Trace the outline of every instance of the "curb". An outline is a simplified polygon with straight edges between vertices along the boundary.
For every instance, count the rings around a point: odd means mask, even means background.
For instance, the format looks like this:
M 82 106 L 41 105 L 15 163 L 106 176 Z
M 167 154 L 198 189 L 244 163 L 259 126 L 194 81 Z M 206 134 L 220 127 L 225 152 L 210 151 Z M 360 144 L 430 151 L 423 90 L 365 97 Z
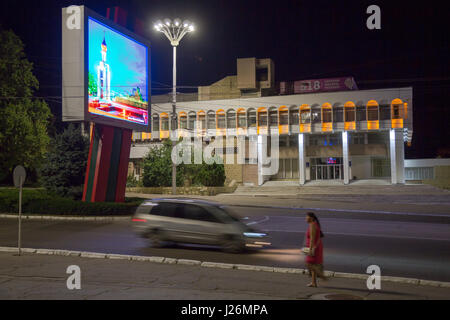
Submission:
M 55 220 L 62 221 L 123 221 L 131 219 L 131 215 L 125 216 L 68 216 L 46 215 L 22 215 L 22 219 L 29 220 L 44 220 L 57 221 Z M 0 214 L 0 218 L 11 218 L 18 219 L 18 214 Z
M 54 249 L 45 249 L 21 248 L 22 252 L 26 253 L 30 253 L 48 255 L 73 256 L 85 258 L 90 258 L 118 260 L 138 261 L 158 263 L 197 266 L 209 268 L 227 269 L 231 269 L 251 271 L 258 271 L 278 273 L 309 274 L 306 269 L 274 267 L 262 266 L 238 264 L 221 263 L 213 262 L 203 262 L 198 260 L 180 259 L 163 257 L 149 256 L 142 256 L 118 254 L 111 254 Z M 421 279 L 386 276 L 381 276 L 381 280 L 390 282 L 421 286 L 428 286 L 446 288 L 450 288 L 450 282 L 433 281 Z M 369 276 L 364 274 L 347 273 L 328 271 L 324 271 L 325 275 L 329 277 L 354 279 L 367 280 Z M 0 252 L 17 252 L 18 249 L 14 247 L 0 247 Z

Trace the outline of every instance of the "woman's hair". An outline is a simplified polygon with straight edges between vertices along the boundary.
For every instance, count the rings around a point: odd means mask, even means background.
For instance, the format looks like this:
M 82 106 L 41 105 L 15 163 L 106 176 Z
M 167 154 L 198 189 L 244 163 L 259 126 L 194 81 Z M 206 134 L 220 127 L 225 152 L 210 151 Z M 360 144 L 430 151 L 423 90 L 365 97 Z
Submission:
M 307 212 L 307 216 L 308 216 L 314 220 L 318 225 L 320 230 L 320 237 L 323 238 L 324 236 L 324 234 L 323 234 L 319 220 L 315 214 L 316 213 L 311 212 Z

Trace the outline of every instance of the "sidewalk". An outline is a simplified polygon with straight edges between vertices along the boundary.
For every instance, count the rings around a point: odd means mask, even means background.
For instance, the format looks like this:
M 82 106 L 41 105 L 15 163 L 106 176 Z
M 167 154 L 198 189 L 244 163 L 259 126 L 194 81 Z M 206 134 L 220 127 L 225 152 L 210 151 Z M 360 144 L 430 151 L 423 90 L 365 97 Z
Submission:
M 282 273 L 201 267 L 197 265 L 187 265 L 142 261 L 96 258 L 87 258 L 72 256 L 44 255 L 25 253 L 22 257 L 11 253 L 0 253 L 0 299 L 162 299 L 166 300 L 177 299 L 207 300 L 212 299 L 218 300 L 239 299 L 259 300 L 272 299 L 323 299 L 326 294 L 335 295 L 328 297 L 351 299 L 450 299 L 450 288 L 423 286 L 385 281 L 381 283 L 381 290 L 367 290 L 365 279 L 332 278 L 327 282 L 319 282 L 319 288 L 310 288 L 306 286 L 310 280 L 308 276 L 303 274 Z M 78 265 L 81 269 L 81 290 L 68 290 L 66 286 L 67 279 L 70 275 L 65 273 L 68 265 Z

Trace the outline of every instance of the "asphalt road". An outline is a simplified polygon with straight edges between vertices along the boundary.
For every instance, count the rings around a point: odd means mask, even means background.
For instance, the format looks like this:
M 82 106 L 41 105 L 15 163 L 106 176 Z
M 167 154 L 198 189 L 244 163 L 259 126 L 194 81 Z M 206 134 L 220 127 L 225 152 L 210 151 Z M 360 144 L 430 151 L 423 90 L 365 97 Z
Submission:
M 446 221 L 435 222 L 433 218 L 403 215 L 384 215 L 354 212 L 350 213 L 324 212 L 319 213 L 324 234 L 324 259 L 325 269 L 343 272 L 365 273 L 368 266 L 374 264 L 380 266 L 383 275 L 407 277 L 444 281 L 450 281 L 450 224 Z M 101 222 L 47 221 L 27 220 L 22 223 L 23 247 L 61 249 L 110 253 L 160 256 L 207 261 L 304 268 L 304 259 L 300 252 L 304 239 L 304 233 L 307 227 L 304 217 L 305 210 L 241 207 L 234 207 L 231 209 L 247 223 L 258 229 L 267 231 L 272 239 L 272 246 L 262 250 L 239 254 L 228 254 L 215 247 L 187 245 L 169 245 L 163 248 L 152 248 L 150 243 L 134 234 L 129 222 Z M 17 219 L 0 219 L 0 246 L 17 246 Z

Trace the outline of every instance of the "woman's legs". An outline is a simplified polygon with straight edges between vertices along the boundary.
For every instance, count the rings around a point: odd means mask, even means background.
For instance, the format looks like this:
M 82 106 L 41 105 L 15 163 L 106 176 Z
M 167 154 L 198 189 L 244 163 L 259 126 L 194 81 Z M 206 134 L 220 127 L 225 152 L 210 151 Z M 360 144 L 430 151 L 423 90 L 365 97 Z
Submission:
M 310 273 L 312 278 L 312 282 L 309 284 L 307 285 L 310 287 L 317 287 L 317 274 L 314 268 L 310 268 Z
M 317 276 L 322 279 L 324 280 L 328 280 L 328 278 L 329 277 L 325 276 L 323 268 L 323 265 L 319 265 L 318 267 Z

